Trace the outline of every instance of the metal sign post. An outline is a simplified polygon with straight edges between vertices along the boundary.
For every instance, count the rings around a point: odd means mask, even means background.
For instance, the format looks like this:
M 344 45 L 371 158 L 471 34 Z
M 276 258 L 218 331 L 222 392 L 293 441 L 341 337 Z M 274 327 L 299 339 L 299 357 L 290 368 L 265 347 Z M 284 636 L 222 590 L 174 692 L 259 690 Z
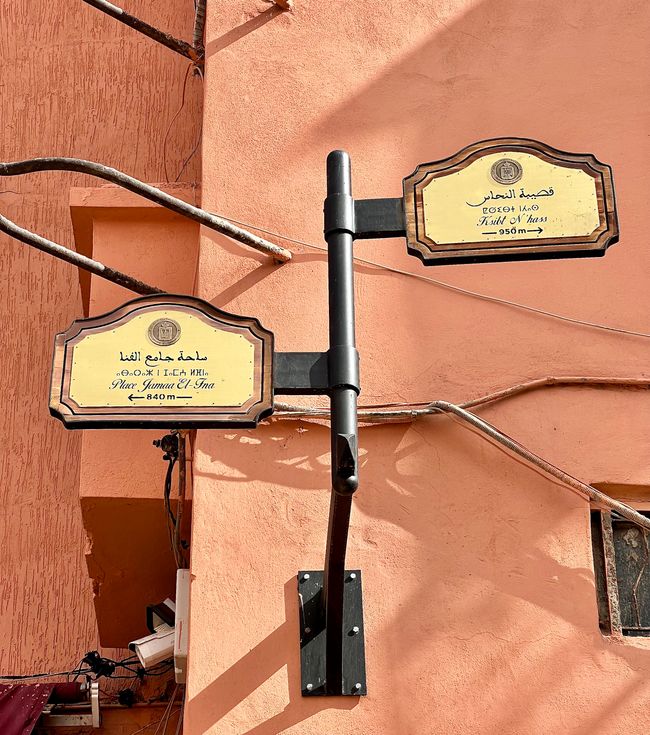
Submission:
M 324 573 L 311 571 L 300 572 L 298 584 L 301 619 L 302 690 L 304 695 L 366 695 L 364 639 L 360 570 L 345 572 L 345 558 L 352 496 L 358 486 L 356 402 L 359 390 L 358 355 L 355 346 L 353 286 L 353 240 L 406 237 L 408 252 L 427 265 L 505 261 L 602 255 L 619 237 L 611 169 L 591 155 L 566 153 L 529 139 L 503 138 L 474 144 L 446 160 L 419 166 L 414 173 L 403 180 L 403 198 L 354 200 L 351 194 L 350 158 L 346 152 L 334 151 L 328 155 L 324 231 L 328 246 L 330 339 L 328 384 L 331 404 L 332 491 Z
M 329 395 L 331 410 L 331 499 L 324 569 L 298 573 L 302 695 L 366 695 L 366 683 L 361 571 L 344 569 L 352 499 L 359 484 L 357 398 L 360 391 L 359 360 L 355 339 L 353 240 L 405 237 L 408 251 L 427 265 L 602 255 L 619 237 L 611 169 L 588 154 L 565 153 L 533 140 L 504 138 L 474 144 L 445 160 L 422 165 L 404 180 L 402 198 L 358 200 L 352 199 L 350 158 L 343 150 L 330 153 L 327 160 L 327 196 L 324 207 L 324 233 L 328 246 L 329 352 L 273 352 L 273 335 L 255 319 L 228 314 L 197 298 L 162 294 L 134 300 L 103 316 L 77 321 L 56 339 L 50 409 L 69 428 L 206 428 L 253 427 L 272 412 L 274 395 Z
M 328 245 L 329 310 L 330 345 L 328 362 L 330 379 L 332 482 L 331 502 L 323 587 L 326 628 L 326 693 L 339 694 L 360 684 L 365 688 L 365 682 L 344 682 L 342 677 L 343 606 L 345 561 L 352 496 L 358 486 L 358 455 L 357 398 L 359 391 L 359 359 L 355 341 L 354 276 L 353 248 L 354 216 L 351 182 L 350 158 L 346 152 L 334 151 L 327 158 L 327 198 L 325 202 L 325 235 Z
M 331 409 L 331 466 L 332 488 L 324 572 L 301 571 L 298 578 L 301 613 L 301 642 L 302 690 L 304 695 L 363 695 L 366 691 L 360 571 L 348 572 L 346 581 L 345 562 L 352 497 L 358 486 L 358 449 L 357 398 L 359 391 L 359 361 L 355 338 L 353 237 L 354 233 L 354 202 L 351 195 L 351 179 L 350 158 L 346 152 L 334 151 L 327 158 L 327 196 L 324 207 L 325 237 L 328 244 L 329 312 L 330 347 L 328 354 L 329 393 Z M 348 637 L 345 628 L 354 632 Z

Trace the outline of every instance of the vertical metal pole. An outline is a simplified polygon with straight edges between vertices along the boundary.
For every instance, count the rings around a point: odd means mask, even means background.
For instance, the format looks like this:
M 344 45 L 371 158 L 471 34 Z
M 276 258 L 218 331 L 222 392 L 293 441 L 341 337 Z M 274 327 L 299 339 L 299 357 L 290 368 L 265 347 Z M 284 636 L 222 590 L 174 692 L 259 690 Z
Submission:
M 342 657 L 343 627 L 343 601 L 345 560 L 352 496 L 358 485 L 357 456 L 357 397 L 359 389 L 358 355 L 355 344 L 353 260 L 354 207 L 351 191 L 351 170 L 349 154 L 342 151 L 332 151 L 327 158 L 327 198 L 325 202 L 325 237 L 328 247 L 329 313 L 330 347 L 328 358 L 330 386 L 332 476 L 332 490 L 324 576 L 323 597 L 326 625 L 326 690 L 328 694 L 343 694 Z

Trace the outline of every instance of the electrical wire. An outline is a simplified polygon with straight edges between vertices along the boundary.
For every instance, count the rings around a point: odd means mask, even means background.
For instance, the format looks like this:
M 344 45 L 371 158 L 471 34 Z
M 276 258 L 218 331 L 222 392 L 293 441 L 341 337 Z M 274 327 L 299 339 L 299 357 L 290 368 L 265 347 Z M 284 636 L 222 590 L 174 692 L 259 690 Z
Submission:
M 184 77 L 182 88 L 181 101 L 177 110 L 170 121 L 163 138 L 162 153 L 163 165 L 165 176 L 165 180 L 169 182 L 169 175 L 167 165 L 167 145 L 170 132 L 174 123 L 182 111 L 185 105 L 187 84 L 189 76 L 194 64 L 190 63 L 187 67 Z
M 164 713 L 161 722 L 153 735 L 157 735 L 161 726 L 164 720 L 164 728 L 161 735 L 166 735 L 167 729 L 173 706 L 179 686 L 180 685 L 176 684 Z
M 354 255 L 354 261 L 396 274 L 405 276 L 425 282 L 465 295 L 483 300 L 508 306 L 578 325 L 637 337 L 650 338 L 649 333 L 582 320 L 506 299 L 463 288 L 431 277 L 397 268 L 380 262 Z M 283 234 L 232 218 L 224 217 L 228 221 L 289 242 L 327 253 L 327 248 L 300 239 L 292 238 Z
M 79 673 L 82 667 L 83 661 L 83 657 L 78 663 L 74 673 L 76 673 L 74 677 L 73 682 L 75 682 L 81 674 Z M 69 683 L 70 680 L 70 675 L 69 673 L 66 677 L 66 678 Z
M 164 713 L 163 716 L 160 720 L 155 720 L 142 727 L 137 730 L 133 731 L 130 735 L 138 735 L 148 729 L 154 726 L 159 724 L 164 718 Z M 172 715 L 179 711 L 181 708 L 172 711 L 171 714 Z
M 180 735 L 183 723 L 184 717 L 184 700 L 181 706 L 180 712 L 177 724 L 175 735 Z
M 171 521 L 173 527 L 176 523 L 176 519 L 171 508 L 171 493 L 173 470 L 177 460 L 177 456 L 171 456 L 168 461 L 169 462 L 164 483 L 164 504 L 168 516 L 168 520 Z
M 470 400 L 460 404 L 461 408 L 467 409 L 510 398 L 525 392 L 545 387 L 565 386 L 599 388 L 646 389 L 650 388 L 650 378 L 628 378 L 577 376 L 547 376 L 511 386 Z M 359 406 L 359 419 L 366 423 L 409 422 L 436 412 L 432 407 L 434 400 L 415 402 L 402 402 L 375 404 L 364 404 Z M 272 417 L 279 418 L 289 417 L 296 418 L 329 418 L 330 410 L 326 407 L 310 406 L 290 404 L 276 401 L 274 405 L 275 412 Z
M 134 656 L 117 661 L 103 657 L 99 659 L 102 664 L 107 664 L 116 668 L 123 668 L 132 673 L 130 676 L 116 675 L 112 674 L 96 674 L 96 678 L 103 676 L 110 679 L 140 679 L 144 677 L 160 676 L 165 674 L 172 670 L 174 666 L 173 661 L 162 661 L 147 669 L 140 667 L 133 669 L 128 665 L 140 661 Z M 85 660 L 83 658 L 75 669 L 69 671 L 42 673 L 23 675 L 10 675 L 0 676 L 0 681 L 15 681 L 45 678 L 59 676 L 64 676 L 69 677 L 74 674 L 76 679 L 79 675 L 90 675 L 95 673 L 93 667 L 87 667 L 81 668 L 81 663 Z
M 185 503 L 187 476 L 187 447 L 186 432 L 179 430 L 178 437 L 178 487 L 177 510 L 173 525 L 172 542 L 172 547 L 177 565 L 177 568 L 181 569 L 186 567 L 185 556 L 183 545 L 181 538 L 181 527 Z
M 181 529 L 185 500 L 187 477 L 187 442 L 186 438 L 187 432 L 183 431 L 174 431 L 158 440 L 154 441 L 154 445 L 162 449 L 163 453 L 163 460 L 168 462 L 163 488 L 163 495 L 170 546 L 178 569 L 186 568 L 185 551 L 186 546 L 181 538 Z M 178 496 L 176 500 L 177 514 L 172 511 L 171 502 L 173 471 L 178 464 Z
M 0 676 L 0 681 L 14 681 L 44 678 L 59 676 L 69 676 L 73 674 L 81 674 L 90 673 L 92 669 L 84 669 L 80 670 L 76 669 L 76 670 L 57 672 L 42 673 L 26 675 L 8 675 Z
M 178 182 L 185 169 L 193 157 L 196 153 L 201 143 L 202 137 L 203 124 L 203 120 L 200 121 L 199 130 L 196 142 L 192 150 L 188 156 L 183 163 L 175 179 L 174 178 L 174 183 Z

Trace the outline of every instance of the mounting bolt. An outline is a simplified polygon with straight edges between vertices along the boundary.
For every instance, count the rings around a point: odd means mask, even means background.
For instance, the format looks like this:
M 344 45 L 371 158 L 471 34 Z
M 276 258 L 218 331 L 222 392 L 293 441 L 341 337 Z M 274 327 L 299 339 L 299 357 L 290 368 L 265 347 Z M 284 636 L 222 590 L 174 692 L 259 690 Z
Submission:
M 311 629 L 310 627 L 306 627 L 304 630 L 305 635 L 306 634 L 310 634 L 311 633 Z
M 308 573 L 305 573 L 302 578 L 302 581 L 306 581 L 309 580 L 310 576 Z
M 312 683 L 308 683 L 306 686 L 306 690 L 308 691 L 312 691 L 313 689 L 313 685 Z
M 354 685 L 353 690 L 353 692 L 359 692 L 362 688 L 362 684 L 358 682 Z
M 352 630 L 351 628 L 351 632 L 353 635 L 357 635 L 360 631 L 360 630 L 359 626 L 353 626 Z
M 350 572 L 349 579 L 351 580 L 355 580 L 357 575 L 355 574 L 357 573 L 352 572 L 351 574 Z

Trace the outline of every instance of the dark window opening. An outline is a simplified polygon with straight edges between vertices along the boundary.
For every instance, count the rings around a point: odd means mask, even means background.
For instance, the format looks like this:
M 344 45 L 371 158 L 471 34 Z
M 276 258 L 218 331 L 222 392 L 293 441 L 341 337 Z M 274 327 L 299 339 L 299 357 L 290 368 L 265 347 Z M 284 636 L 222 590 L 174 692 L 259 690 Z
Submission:
M 592 542 L 600 627 L 604 633 L 634 636 L 650 636 L 650 540 L 648 532 L 616 514 L 605 511 L 592 511 L 591 520 Z M 640 511 L 642 515 L 650 518 L 650 512 Z

